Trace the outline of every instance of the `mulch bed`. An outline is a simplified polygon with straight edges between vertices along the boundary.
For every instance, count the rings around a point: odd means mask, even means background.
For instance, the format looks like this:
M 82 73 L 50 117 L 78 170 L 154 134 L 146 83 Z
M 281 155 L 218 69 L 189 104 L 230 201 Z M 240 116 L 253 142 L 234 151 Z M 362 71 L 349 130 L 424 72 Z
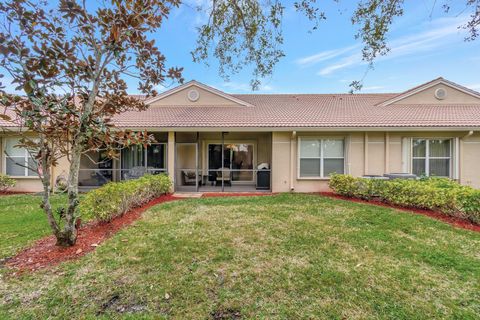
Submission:
M 22 251 L 15 256 L 5 262 L 5 266 L 12 269 L 15 269 L 17 274 L 27 271 L 33 271 L 44 268 L 54 266 L 62 262 L 75 259 L 84 255 L 89 252 L 93 251 L 97 246 L 123 228 L 131 224 L 139 218 L 144 211 L 153 206 L 161 203 L 181 199 L 170 195 L 165 195 L 151 201 L 143 206 L 134 209 L 108 223 L 96 222 L 89 223 L 81 227 L 78 231 L 78 237 L 75 245 L 71 247 L 60 247 L 55 245 L 56 241 L 54 236 L 49 236 L 39 240 L 30 247 Z
M 370 201 L 342 196 L 331 192 L 320 192 L 321 195 L 333 198 L 340 199 L 353 202 L 369 204 L 390 208 L 392 208 L 406 212 L 414 213 L 419 214 L 433 218 L 447 223 L 455 227 L 480 232 L 480 225 L 471 222 L 457 217 L 448 216 L 442 213 L 424 209 L 408 208 L 388 204 L 380 201 L 370 200 Z

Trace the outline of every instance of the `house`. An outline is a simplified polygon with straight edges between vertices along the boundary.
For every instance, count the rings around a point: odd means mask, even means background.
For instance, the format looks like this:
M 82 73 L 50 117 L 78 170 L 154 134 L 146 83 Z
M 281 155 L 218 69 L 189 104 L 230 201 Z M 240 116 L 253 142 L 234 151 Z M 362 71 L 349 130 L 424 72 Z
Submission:
M 116 117 L 115 122 L 119 127 L 137 130 L 146 130 L 155 136 L 157 142 L 146 148 L 135 146 L 122 150 L 120 160 L 110 160 L 99 154 L 92 154 L 82 159 L 79 186 L 85 189 L 99 186 L 109 181 L 135 178 L 147 173 L 168 173 L 174 181 L 174 190 L 179 191 L 246 191 L 265 190 L 275 192 L 316 192 L 328 189 L 328 180 L 331 173 L 348 173 L 355 176 L 380 175 L 387 173 L 412 173 L 418 175 L 449 177 L 467 185 L 480 188 L 480 93 L 442 78 L 439 78 L 401 93 L 375 94 L 229 94 L 195 81 L 189 82 L 144 101 L 150 108 L 141 112 L 127 112 Z M 1 141 L 2 152 L 1 163 L 2 171 L 18 179 L 16 190 L 36 191 L 41 189 L 41 183 L 26 169 L 16 165 L 16 161 L 29 161 L 27 152 L 13 148 L 16 142 L 15 136 L 2 136 Z M 61 162 L 52 172 L 52 179 L 67 172 Z M 3 151 L 7 151 L 11 158 L 7 157 Z

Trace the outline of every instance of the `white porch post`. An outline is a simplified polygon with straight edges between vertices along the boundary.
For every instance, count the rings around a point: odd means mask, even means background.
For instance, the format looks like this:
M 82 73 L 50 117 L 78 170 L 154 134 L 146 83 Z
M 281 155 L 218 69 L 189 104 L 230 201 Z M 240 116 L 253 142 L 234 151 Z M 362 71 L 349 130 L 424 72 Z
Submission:
M 173 184 L 172 187 L 172 192 L 174 191 L 175 181 L 175 132 L 169 130 L 168 134 L 167 155 L 168 156 L 167 161 L 167 168 L 168 174 Z

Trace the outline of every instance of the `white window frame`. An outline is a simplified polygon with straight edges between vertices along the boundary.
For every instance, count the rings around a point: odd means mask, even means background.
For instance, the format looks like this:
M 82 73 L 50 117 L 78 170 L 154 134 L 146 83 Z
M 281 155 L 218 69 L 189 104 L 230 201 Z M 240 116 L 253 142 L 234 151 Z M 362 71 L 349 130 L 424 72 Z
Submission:
M 330 137 L 326 136 L 321 137 L 313 136 L 299 136 L 297 143 L 297 179 L 302 180 L 316 180 L 323 179 L 321 180 L 330 179 L 330 177 L 324 175 L 324 159 L 331 160 L 329 159 L 338 160 L 343 160 L 343 172 L 346 173 L 346 151 L 347 153 L 346 137 L 340 136 L 334 136 Z M 320 176 L 301 177 L 301 159 L 320 159 Z M 324 150 L 323 146 L 325 140 L 339 140 L 343 141 L 343 157 L 324 157 Z M 318 140 L 320 147 L 320 157 L 301 157 L 301 140 Z
M 453 176 L 454 163 L 453 154 L 453 145 L 455 142 L 453 138 L 437 137 L 432 137 L 428 138 L 422 137 L 416 137 L 411 139 L 410 153 L 411 155 L 410 159 L 410 163 L 411 173 L 413 173 L 413 164 L 414 160 L 425 160 L 425 175 L 429 177 L 430 175 L 430 160 L 449 160 L 449 176 L 436 176 L 439 177 L 443 177 L 452 178 Z M 430 157 L 429 152 L 430 140 L 450 140 L 449 149 L 449 157 Z M 414 141 L 417 140 L 426 140 L 425 151 L 425 157 L 416 157 L 413 155 Z
M 2 146 L 3 160 L 3 168 L 2 172 L 7 175 L 8 175 L 13 178 L 38 178 L 38 175 L 36 173 L 32 173 L 32 175 L 29 175 L 28 162 L 29 159 L 32 158 L 27 149 L 25 148 L 18 148 L 24 151 L 23 161 L 24 166 L 24 175 L 19 175 L 21 176 L 15 175 L 11 175 L 7 173 L 7 159 L 11 159 L 16 163 L 14 164 L 19 164 L 20 162 L 12 159 L 21 158 L 20 156 L 11 156 L 7 155 L 6 150 L 7 141 L 10 140 L 18 140 L 18 138 L 11 137 L 9 138 L 5 138 L 4 137 Z

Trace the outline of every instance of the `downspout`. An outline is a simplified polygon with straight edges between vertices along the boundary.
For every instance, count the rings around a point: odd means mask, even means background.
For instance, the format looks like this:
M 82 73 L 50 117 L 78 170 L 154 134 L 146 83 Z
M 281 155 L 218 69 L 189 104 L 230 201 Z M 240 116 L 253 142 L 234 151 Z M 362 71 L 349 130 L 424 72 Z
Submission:
M 368 155 L 369 151 L 368 150 L 368 142 L 369 144 L 368 132 L 365 132 L 364 135 L 364 175 L 368 175 L 369 168 L 368 163 L 369 162 Z
M 385 152 L 384 159 L 385 163 L 384 164 L 384 173 L 389 173 L 390 169 L 390 137 L 389 132 L 385 132 L 385 144 L 384 148 Z
M 293 131 L 291 136 L 290 147 L 290 191 L 294 191 L 295 187 L 294 188 L 295 172 L 295 147 L 294 143 L 296 139 L 296 131 Z

